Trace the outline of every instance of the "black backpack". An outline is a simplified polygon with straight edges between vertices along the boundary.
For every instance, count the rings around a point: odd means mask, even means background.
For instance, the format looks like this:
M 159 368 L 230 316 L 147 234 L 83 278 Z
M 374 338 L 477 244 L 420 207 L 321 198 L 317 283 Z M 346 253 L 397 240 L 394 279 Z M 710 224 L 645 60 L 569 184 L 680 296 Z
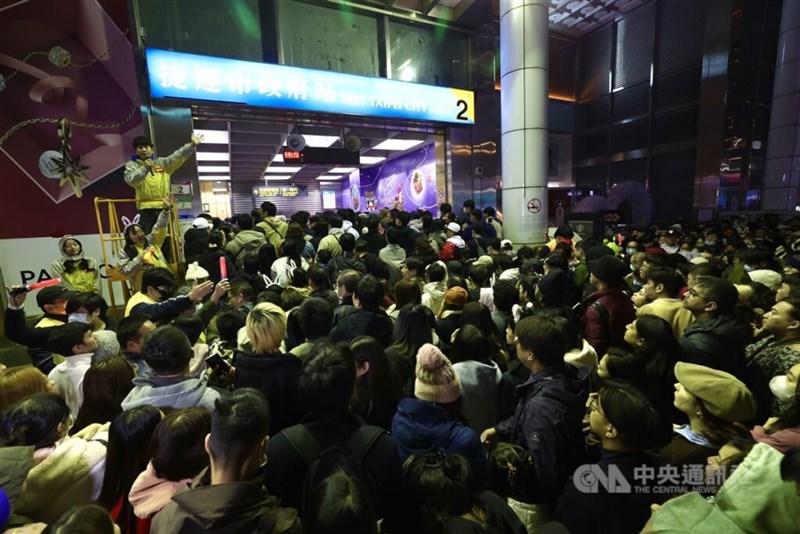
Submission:
M 383 517 L 383 507 L 379 497 L 377 485 L 369 472 L 364 465 L 365 458 L 380 437 L 387 433 L 384 429 L 375 426 L 363 425 L 353 433 L 344 447 L 331 447 L 324 449 L 302 423 L 285 429 L 282 432 L 293 449 L 301 456 L 307 467 L 303 483 L 301 516 L 308 507 L 312 492 L 331 472 L 331 465 L 341 465 L 346 472 L 357 471 L 364 479 L 376 513 L 377 517 Z

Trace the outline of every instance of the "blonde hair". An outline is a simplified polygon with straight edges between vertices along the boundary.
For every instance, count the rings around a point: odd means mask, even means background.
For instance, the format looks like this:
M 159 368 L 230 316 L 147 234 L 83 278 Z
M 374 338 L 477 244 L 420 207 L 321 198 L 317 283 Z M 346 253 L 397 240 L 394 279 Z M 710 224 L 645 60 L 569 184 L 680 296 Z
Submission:
M 248 315 L 246 321 L 246 331 L 254 353 L 267 354 L 278 352 L 286 333 L 287 318 L 285 312 L 277 305 L 265 302 L 257 304 Z
M 37 393 L 52 391 L 50 390 L 48 378 L 40 370 L 34 367 L 11 367 L 0 371 L 0 411 L 20 400 Z

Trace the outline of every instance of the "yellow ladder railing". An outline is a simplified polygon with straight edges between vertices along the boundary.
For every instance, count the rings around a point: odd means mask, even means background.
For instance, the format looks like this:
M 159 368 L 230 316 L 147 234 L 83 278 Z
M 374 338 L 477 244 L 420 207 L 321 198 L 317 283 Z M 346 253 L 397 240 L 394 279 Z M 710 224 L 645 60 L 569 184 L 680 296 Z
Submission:
M 134 203 L 136 199 L 113 199 L 97 197 L 94 200 L 95 211 L 103 258 L 103 262 L 106 266 L 106 280 L 111 301 L 111 308 L 117 321 L 121 319 L 117 314 L 117 307 L 114 290 L 114 283 L 119 283 L 126 303 L 136 290 L 134 281 L 135 276 L 131 277 L 120 274 L 116 267 L 119 252 L 125 247 L 125 239 L 116 207 L 117 204 Z M 177 213 L 177 209 L 171 209 L 167 230 L 167 238 L 170 244 L 171 251 L 170 268 L 181 281 L 184 273 L 183 250 L 183 245 Z

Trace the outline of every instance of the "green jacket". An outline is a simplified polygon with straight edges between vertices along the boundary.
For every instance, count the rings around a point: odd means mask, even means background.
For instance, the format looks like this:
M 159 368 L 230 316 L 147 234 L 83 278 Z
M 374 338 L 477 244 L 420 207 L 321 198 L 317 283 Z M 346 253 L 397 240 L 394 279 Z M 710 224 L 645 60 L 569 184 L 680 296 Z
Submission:
M 800 499 L 797 495 L 794 483 L 780 480 L 780 463 L 784 455 L 768 445 L 759 443 L 726 481 L 714 497 L 705 499 L 697 493 L 689 493 L 668 501 L 654 513 L 644 532 L 667 533 L 723 534 L 800 533 Z

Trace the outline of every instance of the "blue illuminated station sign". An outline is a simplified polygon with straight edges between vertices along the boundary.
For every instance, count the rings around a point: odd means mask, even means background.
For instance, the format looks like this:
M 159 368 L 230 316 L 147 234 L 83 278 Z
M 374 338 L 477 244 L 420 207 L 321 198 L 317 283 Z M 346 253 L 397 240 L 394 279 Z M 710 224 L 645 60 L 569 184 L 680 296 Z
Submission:
M 212 101 L 300 111 L 377 117 L 467 125 L 474 125 L 474 96 L 471 91 L 310 69 L 198 55 L 150 48 L 146 52 L 151 97 Z

